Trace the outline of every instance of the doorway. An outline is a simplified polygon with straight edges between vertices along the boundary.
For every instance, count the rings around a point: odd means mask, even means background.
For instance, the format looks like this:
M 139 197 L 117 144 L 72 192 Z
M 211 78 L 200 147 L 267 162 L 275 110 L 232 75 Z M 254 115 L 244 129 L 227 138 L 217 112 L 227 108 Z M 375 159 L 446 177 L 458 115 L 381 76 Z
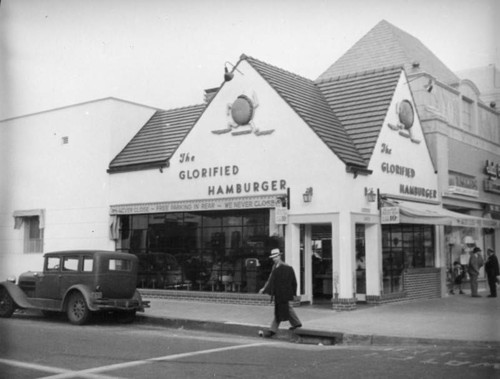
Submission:
M 333 293 L 332 274 L 332 241 L 331 224 L 314 224 L 311 226 L 312 276 L 313 302 L 317 304 L 323 301 L 330 301 Z
M 365 243 L 365 224 L 356 224 L 355 231 L 355 237 L 356 259 L 356 297 L 358 301 L 366 301 L 366 266 Z

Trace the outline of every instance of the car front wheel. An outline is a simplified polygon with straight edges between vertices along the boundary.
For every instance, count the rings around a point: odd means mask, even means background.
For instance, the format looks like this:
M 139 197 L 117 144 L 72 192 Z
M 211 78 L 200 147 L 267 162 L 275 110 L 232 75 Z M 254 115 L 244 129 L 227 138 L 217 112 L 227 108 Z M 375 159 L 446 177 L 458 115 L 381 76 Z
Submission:
M 13 299 L 5 288 L 0 288 L 0 317 L 3 318 L 7 318 L 11 317 L 15 309 L 15 305 Z
M 85 324 L 89 320 L 90 316 L 90 311 L 83 296 L 80 292 L 76 292 L 71 294 L 68 302 L 67 311 L 67 315 L 69 320 L 72 324 L 81 325 Z

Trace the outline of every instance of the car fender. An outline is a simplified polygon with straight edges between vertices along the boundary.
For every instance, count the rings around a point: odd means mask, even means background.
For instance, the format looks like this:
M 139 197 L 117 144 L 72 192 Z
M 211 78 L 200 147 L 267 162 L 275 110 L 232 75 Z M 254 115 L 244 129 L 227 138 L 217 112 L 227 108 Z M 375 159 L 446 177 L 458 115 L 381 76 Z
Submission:
M 149 301 L 144 301 L 139 291 L 137 290 L 136 289 L 133 298 L 134 300 L 138 300 L 140 305 L 139 306 L 138 311 L 143 312 L 145 311 L 145 308 L 150 308 Z
M 0 286 L 6 289 L 18 308 L 35 308 L 30 302 L 26 295 L 16 284 L 9 281 L 0 282 Z
M 67 309 L 67 304 L 71 293 L 76 292 L 80 292 L 83 296 L 87 305 L 88 308 L 92 311 L 97 311 L 100 309 L 93 305 L 91 290 L 88 286 L 81 284 L 77 284 L 72 286 L 68 289 L 64 295 L 63 307 L 63 311 Z

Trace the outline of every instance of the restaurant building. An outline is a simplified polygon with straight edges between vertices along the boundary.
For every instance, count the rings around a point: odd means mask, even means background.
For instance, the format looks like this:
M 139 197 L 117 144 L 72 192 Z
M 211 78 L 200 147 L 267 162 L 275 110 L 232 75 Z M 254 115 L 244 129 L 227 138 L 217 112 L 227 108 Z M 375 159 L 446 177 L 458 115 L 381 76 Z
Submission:
M 356 72 L 334 73 L 335 65 L 344 63 L 343 57 L 316 80 L 307 79 L 243 54 L 218 88 L 208 91 L 205 104 L 169 110 L 158 110 L 113 99 L 74 107 L 70 115 L 61 110 L 22 119 L 27 128 L 40 117 L 57 117 L 61 129 L 51 134 L 50 126 L 39 140 L 47 143 L 53 135 L 65 137 L 64 120 L 75 117 L 86 120 L 94 107 L 114 105 L 114 113 L 103 113 L 91 123 L 77 122 L 73 132 L 88 136 L 74 147 L 82 154 L 68 154 L 65 172 L 77 171 L 68 176 L 58 174 L 57 162 L 42 155 L 44 186 L 30 187 L 2 207 L 2 244 L 13 247 L 9 267 L 17 269 L 36 255 L 28 255 L 22 244 L 37 229 L 44 238 L 38 252 L 82 247 L 114 249 L 138 255 L 141 264 L 138 285 L 147 295 L 245 303 L 268 302 L 267 296 L 257 294 L 271 271 L 269 251 L 278 246 L 298 277 L 302 303 L 328 302 L 335 309 L 355 309 L 357 301 L 380 303 L 409 299 L 439 297 L 445 295 L 450 235 L 457 232 L 474 238 L 474 245 L 496 244 L 500 222 L 479 212 L 464 212 L 463 208 L 442 207 L 445 196 L 441 171 L 442 159 L 421 118 L 423 103 L 413 87 L 412 70 L 401 61 L 356 68 Z M 23 130 L 14 127 L 20 120 L 5 121 L 1 129 L 22 138 Z M 383 21 L 366 35 L 378 37 L 395 27 Z M 27 160 L 10 173 L 19 177 L 17 184 L 28 178 Z M 61 189 L 55 197 L 46 185 L 55 180 Z M 77 163 L 87 161 L 95 163 L 82 170 Z M 91 125 L 101 132 L 90 139 Z M 490 205 L 499 204 L 497 195 L 491 196 Z M 91 153 L 95 149 L 105 151 L 95 158 Z M 46 147 L 37 146 L 34 151 L 44 151 Z M 105 145 L 90 146 L 97 140 Z

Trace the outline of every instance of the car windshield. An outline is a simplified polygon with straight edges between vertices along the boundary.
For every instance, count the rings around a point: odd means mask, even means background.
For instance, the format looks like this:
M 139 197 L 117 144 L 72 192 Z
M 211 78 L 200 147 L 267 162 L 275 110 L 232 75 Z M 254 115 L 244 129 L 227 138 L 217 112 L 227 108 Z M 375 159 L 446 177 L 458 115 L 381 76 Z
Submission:
M 121 259 L 109 259 L 109 263 L 108 267 L 109 271 L 131 271 L 132 267 L 132 262 L 131 260 Z

